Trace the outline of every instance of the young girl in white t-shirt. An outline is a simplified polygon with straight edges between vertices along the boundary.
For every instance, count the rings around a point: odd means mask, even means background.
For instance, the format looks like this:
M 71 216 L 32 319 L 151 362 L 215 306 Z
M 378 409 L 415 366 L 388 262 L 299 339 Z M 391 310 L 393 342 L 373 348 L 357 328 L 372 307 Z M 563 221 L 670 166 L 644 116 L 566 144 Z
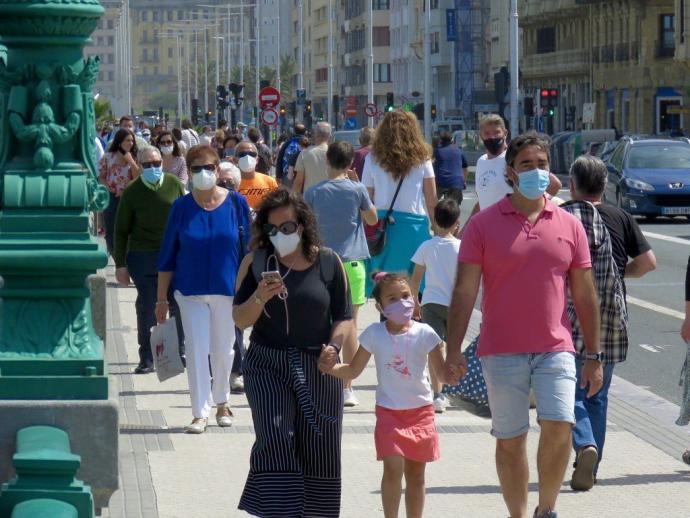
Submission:
M 433 396 L 427 374 L 427 359 L 437 373 L 444 373 L 442 341 L 429 325 L 412 321 L 415 303 L 407 278 L 401 275 L 389 273 L 379 273 L 375 278 L 376 284 L 373 293 L 378 309 L 387 320 L 370 325 L 359 337 L 360 345 L 351 363 L 335 365 L 328 373 L 341 379 L 354 379 L 361 373 L 373 354 L 375 359 L 377 373 L 375 442 L 378 460 L 383 460 L 384 469 L 381 486 L 384 516 L 397 518 L 402 489 L 401 484 L 404 473 L 406 482 L 406 509 L 408 517 L 422 517 L 425 493 L 424 476 L 426 463 L 439 459 L 439 441 L 435 423 Z

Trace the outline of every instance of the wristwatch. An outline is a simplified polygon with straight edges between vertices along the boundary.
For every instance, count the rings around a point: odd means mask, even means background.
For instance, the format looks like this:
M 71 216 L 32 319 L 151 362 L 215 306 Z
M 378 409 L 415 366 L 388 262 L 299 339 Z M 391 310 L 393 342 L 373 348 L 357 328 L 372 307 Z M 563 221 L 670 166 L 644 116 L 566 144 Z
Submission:
M 599 351 L 601 352 L 593 353 L 585 353 L 584 356 L 586 360 L 592 360 L 600 362 L 604 361 L 603 360 L 603 352 Z

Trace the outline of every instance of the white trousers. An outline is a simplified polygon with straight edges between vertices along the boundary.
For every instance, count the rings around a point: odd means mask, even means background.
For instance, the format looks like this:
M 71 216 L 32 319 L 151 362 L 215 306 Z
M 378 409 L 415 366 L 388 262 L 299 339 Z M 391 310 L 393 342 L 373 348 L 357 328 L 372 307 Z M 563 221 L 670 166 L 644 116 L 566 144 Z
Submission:
M 212 406 L 229 401 L 230 391 L 230 376 L 234 355 L 235 328 L 232 314 L 233 304 L 233 297 L 220 295 L 183 296 L 178 290 L 173 293 L 180 309 L 185 338 L 187 371 L 193 418 L 208 418 Z M 209 354 L 213 378 L 212 384 L 208 361 Z

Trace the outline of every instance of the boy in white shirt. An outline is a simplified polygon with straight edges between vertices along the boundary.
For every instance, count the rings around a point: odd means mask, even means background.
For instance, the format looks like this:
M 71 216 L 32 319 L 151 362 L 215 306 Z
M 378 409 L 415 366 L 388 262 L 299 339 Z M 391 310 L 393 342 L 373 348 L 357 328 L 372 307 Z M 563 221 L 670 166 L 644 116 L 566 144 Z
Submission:
M 412 291 L 415 296 L 416 305 L 415 316 L 420 317 L 444 340 L 446 335 L 448 312 L 456 275 L 460 242 L 455 236 L 459 226 L 460 208 L 456 201 L 447 197 L 438 203 L 434 211 L 436 236 L 422 244 L 411 259 L 415 266 L 411 282 Z M 447 405 L 447 400 L 441 392 L 442 385 L 434 371 L 430 367 L 431 383 L 434 394 L 433 406 L 437 413 L 442 413 Z M 420 307 L 419 295 L 422 277 L 425 281 L 422 303 Z

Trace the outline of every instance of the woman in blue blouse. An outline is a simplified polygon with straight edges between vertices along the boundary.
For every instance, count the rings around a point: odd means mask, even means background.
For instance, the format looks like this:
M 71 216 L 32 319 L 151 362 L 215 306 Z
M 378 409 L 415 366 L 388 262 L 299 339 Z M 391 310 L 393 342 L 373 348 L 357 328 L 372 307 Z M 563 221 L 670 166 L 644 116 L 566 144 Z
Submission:
M 232 414 L 227 404 L 230 392 L 229 379 L 234 356 L 233 347 L 235 334 L 232 313 L 237 272 L 246 248 L 247 233 L 242 230 L 249 228 L 249 208 L 245 197 L 216 185 L 219 172 L 219 157 L 210 146 L 200 145 L 192 148 L 186 156 L 192 175 L 192 192 L 176 200 L 170 211 L 158 263 L 158 295 L 155 314 L 159 323 L 167 318 L 168 308 L 167 292 L 172 281 L 175 299 L 179 305 L 186 342 L 187 368 L 193 416 L 192 423 L 184 428 L 187 433 L 203 433 L 206 428 L 211 407 L 216 406 L 216 421 L 219 426 L 232 426 Z M 208 359 L 210 354 L 213 384 L 209 372 Z

